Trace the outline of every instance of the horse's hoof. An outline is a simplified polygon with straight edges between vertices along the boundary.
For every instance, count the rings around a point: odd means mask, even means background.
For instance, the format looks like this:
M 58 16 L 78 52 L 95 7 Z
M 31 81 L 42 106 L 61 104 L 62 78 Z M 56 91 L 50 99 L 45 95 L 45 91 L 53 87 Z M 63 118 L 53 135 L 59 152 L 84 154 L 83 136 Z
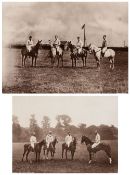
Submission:
M 109 159 L 109 163 L 111 166 L 112 162 L 112 159 L 110 157 Z
M 90 159 L 89 164 L 91 164 L 92 160 L 91 161 Z

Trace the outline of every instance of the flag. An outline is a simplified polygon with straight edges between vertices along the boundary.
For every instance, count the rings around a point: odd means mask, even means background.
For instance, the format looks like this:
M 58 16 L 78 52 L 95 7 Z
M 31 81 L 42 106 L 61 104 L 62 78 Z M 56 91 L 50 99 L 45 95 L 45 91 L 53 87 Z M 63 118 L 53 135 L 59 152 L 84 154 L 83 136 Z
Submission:
M 85 27 L 85 23 L 82 27 L 83 30 Z

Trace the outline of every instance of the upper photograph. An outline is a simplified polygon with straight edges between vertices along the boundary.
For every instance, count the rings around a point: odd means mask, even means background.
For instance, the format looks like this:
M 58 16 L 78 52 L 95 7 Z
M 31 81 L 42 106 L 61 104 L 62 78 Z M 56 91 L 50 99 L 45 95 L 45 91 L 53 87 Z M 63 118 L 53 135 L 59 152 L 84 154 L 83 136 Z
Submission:
M 128 2 L 36 2 L 3 2 L 2 5 L 2 92 L 7 94 L 12 93 L 93 93 L 128 93 Z

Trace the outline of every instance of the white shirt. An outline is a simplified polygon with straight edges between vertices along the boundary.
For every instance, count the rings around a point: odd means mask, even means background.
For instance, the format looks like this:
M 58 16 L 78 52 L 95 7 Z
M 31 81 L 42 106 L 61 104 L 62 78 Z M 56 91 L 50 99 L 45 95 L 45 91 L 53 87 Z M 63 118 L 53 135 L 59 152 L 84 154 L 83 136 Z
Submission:
M 95 143 L 100 143 L 101 139 L 99 134 L 97 132 L 95 139 Z
M 31 136 L 30 138 L 30 142 L 33 143 L 37 143 L 37 140 L 35 136 Z
M 33 46 L 33 40 L 27 40 L 27 44 L 25 45 L 29 46 Z
M 82 48 L 83 46 L 83 42 L 80 40 L 79 40 L 76 45 L 77 48 Z
M 46 137 L 46 142 L 49 143 L 53 142 L 54 138 L 52 135 L 48 134 Z
M 73 139 L 71 135 L 67 135 L 65 138 L 65 142 L 68 143 L 72 142 Z
M 61 43 L 59 39 L 58 38 L 54 41 L 54 45 L 59 46 L 60 46 Z

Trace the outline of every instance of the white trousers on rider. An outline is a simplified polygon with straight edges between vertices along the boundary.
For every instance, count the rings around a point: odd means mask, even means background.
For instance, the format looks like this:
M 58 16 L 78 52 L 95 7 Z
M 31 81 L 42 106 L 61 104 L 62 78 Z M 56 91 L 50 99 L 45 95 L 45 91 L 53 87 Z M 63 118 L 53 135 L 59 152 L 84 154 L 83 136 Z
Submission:
M 32 48 L 32 45 L 28 45 L 30 46 L 27 46 L 27 50 L 30 52 Z
M 71 142 L 66 142 L 67 146 L 69 147 Z
M 100 142 L 96 143 L 95 142 L 92 146 L 92 148 L 94 148 L 99 145 Z
M 34 150 L 34 147 L 35 143 L 33 142 L 31 142 L 31 146 Z
M 61 47 L 57 46 L 56 47 L 57 52 L 60 52 L 60 48 Z
M 82 48 L 77 48 L 78 55 L 79 54 L 82 52 Z
M 102 49 L 102 53 L 105 53 L 107 49 L 107 47 L 105 47 Z
M 48 149 L 51 142 L 47 142 L 47 147 Z

